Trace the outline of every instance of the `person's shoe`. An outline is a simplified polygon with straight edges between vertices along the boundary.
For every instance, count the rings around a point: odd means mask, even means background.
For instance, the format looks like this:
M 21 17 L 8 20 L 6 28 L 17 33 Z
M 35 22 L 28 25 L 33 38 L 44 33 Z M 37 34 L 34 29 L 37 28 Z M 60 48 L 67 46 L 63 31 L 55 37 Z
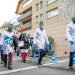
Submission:
M 3 64 L 3 61 L 1 61 L 1 64 Z
M 68 67 L 71 69 L 73 69 L 73 67 Z
M 39 65 L 43 65 L 40 63 L 36 64 Z
M 3 68 L 4 67 L 6 67 L 8 66 L 4 64 Z
M 12 67 L 10 66 L 7 67 L 9 68 L 7 69 L 12 70 Z
M 12 70 L 12 67 L 8 67 L 9 70 Z
M 40 69 L 43 65 L 41 63 L 40 62 L 39 64 L 37 64 Z
M 26 63 L 26 60 L 24 60 L 23 63 Z

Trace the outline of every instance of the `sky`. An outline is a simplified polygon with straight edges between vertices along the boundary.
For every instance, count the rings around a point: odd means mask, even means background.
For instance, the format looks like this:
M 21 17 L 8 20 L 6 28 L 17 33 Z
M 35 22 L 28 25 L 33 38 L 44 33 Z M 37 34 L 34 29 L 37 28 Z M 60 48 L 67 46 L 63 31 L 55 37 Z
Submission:
M 11 18 L 15 18 L 13 17 L 17 15 L 15 13 L 17 5 L 19 0 L 0 0 L 1 1 L 0 4 L 0 28 L 4 22 L 9 22 L 9 21 L 13 19 Z

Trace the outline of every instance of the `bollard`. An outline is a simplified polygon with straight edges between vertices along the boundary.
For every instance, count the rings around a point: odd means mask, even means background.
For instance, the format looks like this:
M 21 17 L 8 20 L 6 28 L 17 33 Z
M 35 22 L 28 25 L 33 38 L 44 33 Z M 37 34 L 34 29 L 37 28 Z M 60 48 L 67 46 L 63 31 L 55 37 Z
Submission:
M 57 63 L 57 60 L 55 52 L 52 56 L 51 63 Z
M 20 52 L 18 57 L 21 58 L 22 58 L 22 54 Z
M 37 56 L 35 52 L 34 53 L 33 58 L 32 62 L 33 60 L 33 64 L 37 64 Z

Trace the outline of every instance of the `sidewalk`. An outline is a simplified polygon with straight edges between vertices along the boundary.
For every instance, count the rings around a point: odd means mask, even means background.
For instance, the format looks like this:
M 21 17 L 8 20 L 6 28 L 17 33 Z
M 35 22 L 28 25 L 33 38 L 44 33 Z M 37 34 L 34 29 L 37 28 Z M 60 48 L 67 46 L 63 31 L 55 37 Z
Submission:
M 40 67 L 36 65 L 33 65 L 29 62 L 29 60 L 27 61 L 27 63 L 21 63 L 22 62 L 14 61 L 13 66 L 14 67 L 13 70 L 10 71 L 10 70 L 6 69 L 6 68 L 2 68 L 0 69 L 0 73 L 2 75 L 1 73 L 3 73 L 4 74 L 5 73 L 5 75 L 13 75 L 14 74 L 14 75 L 30 75 L 31 74 L 31 75 L 50 75 L 51 74 L 51 75 L 60 75 L 61 74 L 61 75 L 75 75 L 73 73 L 75 73 L 75 69 L 74 70 L 71 70 L 68 68 L 68 61 L 60 60 L 57 64 L 54 64 L 54 63 L 47 63 L 47 64 L 43 64 L 43 66 Z M 5 72 L 7 72 L 5 73 Z M 28 62 L 29 62 L 29 63 Z M 75 66 L 74 67 L 75 67 Z M 7 73 L 7 74 L 6 74 Z
M 22 59 L 17 56 L 14 56 L 13 59 L 13 69 L 23 68 L 23 67 L 36 66 L 37 62 L 33 60 L 33 57 L 30 57 L 29 60 L 28 59 L 26 63 L 24 63 L 20 60 Z M 43 64 L 52 63 L 50 62 L 51 58 L 44 57 L 42 63 Z M 0 64 L 0 71 L 4 71 L 8 69 L 4 68 L 2 64 Z M 64 60 L 64 58 L 60 58 L 58 59 L 59 61 Z M 68 59 L 67 57 L 66 59 Z M 57 60 L 57 62 L 58 62 L 58 61 Z

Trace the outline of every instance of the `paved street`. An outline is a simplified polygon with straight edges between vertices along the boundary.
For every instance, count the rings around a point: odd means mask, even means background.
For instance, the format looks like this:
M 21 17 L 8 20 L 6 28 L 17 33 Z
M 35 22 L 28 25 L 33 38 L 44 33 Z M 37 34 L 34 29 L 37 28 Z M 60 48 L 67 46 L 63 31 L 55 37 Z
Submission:
M 68 60 L 66 59 L 67 60 L 60 59 L 57 64 L 55 63 L 49 63 L 49 58 L 44 58 L 43 62 L 44 60 L 43 64 L 45 65 L 41 66 L 37 66 L 36 63 L 33 62 L 31 57 L 30 60 L 27 61 L 27 63 L 22 63 L 20 59 L 16 58 L 14 58 L 13 63 L 13 70 L 7 70 L 9 69 L 2 67 L 4 66 L 0 64 L 0 75 L 61 75 L 59 74 L 64 75 L 75 75 L 75 68 L 74 70 L 70 70 L 68 67 Z

